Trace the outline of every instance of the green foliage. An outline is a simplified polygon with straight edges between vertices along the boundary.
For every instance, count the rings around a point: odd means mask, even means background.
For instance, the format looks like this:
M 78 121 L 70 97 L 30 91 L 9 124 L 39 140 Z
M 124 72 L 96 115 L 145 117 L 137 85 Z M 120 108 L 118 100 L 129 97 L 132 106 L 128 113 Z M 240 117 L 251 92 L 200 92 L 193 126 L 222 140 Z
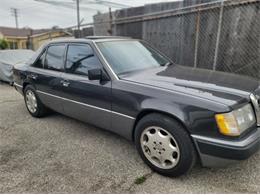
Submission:
M 4 39 L 0 39 L 0 49 L 3 49 L 1 50 L 8 48 L 8 42 Z
M 141 177 L 136 178 L 134 183 L 138 185 L 144 183 L 146 179 L 146 177 L 145 176 L 141 176 Z

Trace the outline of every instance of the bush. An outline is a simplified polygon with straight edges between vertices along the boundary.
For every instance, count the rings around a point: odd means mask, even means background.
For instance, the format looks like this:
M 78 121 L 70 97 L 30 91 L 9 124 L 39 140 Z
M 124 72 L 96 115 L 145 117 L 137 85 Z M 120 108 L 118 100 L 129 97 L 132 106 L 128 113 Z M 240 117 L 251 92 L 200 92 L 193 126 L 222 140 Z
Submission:
M 0 49 L 4 49 L 8 48 L 8 44 L 6 40 L 4 39 L 0 39 Z

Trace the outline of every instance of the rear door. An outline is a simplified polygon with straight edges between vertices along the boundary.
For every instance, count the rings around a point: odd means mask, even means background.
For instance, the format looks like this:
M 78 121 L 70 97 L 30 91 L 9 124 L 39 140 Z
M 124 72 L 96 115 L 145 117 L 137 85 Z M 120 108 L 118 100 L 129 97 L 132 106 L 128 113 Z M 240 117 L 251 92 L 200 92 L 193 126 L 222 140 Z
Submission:
M 65 101 L 63 105 L 65 114 L 84 121 L 95 125 L 96 126 L 107 129 L 110 129 L 111 123 L 111 81 L 100 82 L 99 80 L 89 80 L 88 75 L 88 70 L 92 69 L 103 68 L 103 66 L 90 45 L 86 43 L 82 44 L 76 43 L 72 43 L 67 45 L 67 56 L 65 64 L 65 72 L 62 77 L 63 90 Z
M 31 77 L 36 85 L 36 90 L 38 95 L 43 103 L 44 104 L 50 108 L 58 112 L 63 112 L 62 101 L 62 87 L 61 83 L 62 79 L 61 76 L 64 69 L 65 52 L 66 44 L 60 43 L 56 44 L 52 44 L 48 46 L 43 54 L 40 59 L 42 60 L 40 62 L 44 61 L 43 62 L 43 69 L 38 69 L 37 67 L 37 71 L 32 71 L 31 73 Z

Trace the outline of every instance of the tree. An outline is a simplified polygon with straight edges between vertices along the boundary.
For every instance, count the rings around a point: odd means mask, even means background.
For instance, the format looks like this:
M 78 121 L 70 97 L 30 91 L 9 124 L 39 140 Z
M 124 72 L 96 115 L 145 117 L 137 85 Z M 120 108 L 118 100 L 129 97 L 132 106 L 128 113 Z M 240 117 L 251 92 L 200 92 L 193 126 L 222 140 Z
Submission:
M 55 30 L 59 29 L 61 28 L 57 25 L 54 26 L 50 29 Z
M 4 39 L 0 39 L 0 49 L 3 49 L 1 50 L 8 48 L 8 44 L 6 40 Z

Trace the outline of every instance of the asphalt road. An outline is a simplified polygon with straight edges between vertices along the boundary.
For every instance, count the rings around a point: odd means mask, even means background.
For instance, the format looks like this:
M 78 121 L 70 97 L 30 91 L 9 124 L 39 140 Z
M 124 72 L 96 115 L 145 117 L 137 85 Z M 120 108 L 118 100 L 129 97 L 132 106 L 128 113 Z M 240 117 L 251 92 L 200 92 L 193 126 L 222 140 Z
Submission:
M 30 116 L 25 107 L 22 96 L 11 87 L 5 84 L 0 84 L 0 193 L 260 193 L 260 151 L 247 160 L 223 169 L 210 169 L 197 166 L 188 174 L 179 178 L 169 178 L 161 176 L 153 172 L 142 162 L 135 149 L 134 144 L 112 133 L 102 130 L 96 128 L 73 119 L 57 114 L 53 114 L 41 119 L 37 119 Z M 136 184 L 135 180 L 143 176 L 147 179 L 142 184 Z

